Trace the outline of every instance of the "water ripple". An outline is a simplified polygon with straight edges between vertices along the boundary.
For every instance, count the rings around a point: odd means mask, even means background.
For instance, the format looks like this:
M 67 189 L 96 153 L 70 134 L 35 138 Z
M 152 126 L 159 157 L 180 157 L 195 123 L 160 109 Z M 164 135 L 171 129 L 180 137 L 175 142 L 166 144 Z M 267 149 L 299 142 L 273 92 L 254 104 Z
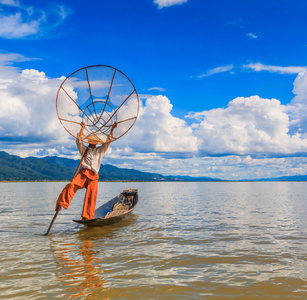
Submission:
M 0 230 L 1 243 L 0 248 L 0 295 L 6 299 L 174 299 L 225 299 L 231 297 L 237 299 L 307 299 L 307 222 L 306 218 L 307 208 L 305 197 L 306 183 L 100 183 L 99 187 L 105 200 L 130 187 L 139 189 L 140 203 L 132 215 L 120 223 L 101 228 L 86 228 L 70 221 L 79 216 L 84 193 L 77 194 L 69 210 L 60 212 L 49 237 L 43 236 L 54 214 L 54 202 L 65 183 L 14 183 L 0 185 L 3 200 L 0 206 L 1 225 Z M 16 207 L 10 206 L 14 199 Z M 33 206 L 33 198 L 37 204 Z

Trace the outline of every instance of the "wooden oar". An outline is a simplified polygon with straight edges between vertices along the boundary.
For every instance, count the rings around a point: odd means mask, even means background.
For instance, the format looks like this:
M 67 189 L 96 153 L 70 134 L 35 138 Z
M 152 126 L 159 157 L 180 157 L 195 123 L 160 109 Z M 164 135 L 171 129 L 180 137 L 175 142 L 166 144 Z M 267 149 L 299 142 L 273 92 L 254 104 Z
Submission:
M 45 234 L 46 237 L 48 235 L 55 220 L 58 214 L 61 209 L 62 208 L 58 208 L 56 211 L 56 212 L 52 220 L 46 233 Z M 75 172 L 71 181 L 75 178 L 78 173 L 80 167 L 89 148 L 87 147 L 83 155 L 82 156 L 81 160 L 76 171 Z

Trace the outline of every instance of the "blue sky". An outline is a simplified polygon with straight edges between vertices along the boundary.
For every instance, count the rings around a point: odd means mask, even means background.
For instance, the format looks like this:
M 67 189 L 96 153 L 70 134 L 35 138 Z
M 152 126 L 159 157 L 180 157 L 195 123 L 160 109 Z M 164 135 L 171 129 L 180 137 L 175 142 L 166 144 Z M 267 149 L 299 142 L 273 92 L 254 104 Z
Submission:
M 207 176 L 225 179 L 247 179 L 302 174 L 307 174 L 307 62 L 306 1 L 286 0 L 277 1 L 185 0 L 41 1 L 0 0 L 0 96 L 1 106 L 0 133 L 0 149 L 23 157 L 53 155 L 77 158 L 78 154 L 73 140 L 62 127 L 56 116 L 55 100 L 57 90 L 64 78 L 78 69 L 89 65 L 102 64 L 110 65 L 126 73 L 133 82 L 141 98 L 140 116 L 131 131 L 114 143 L 103 161 L 121 167 L 125 167 L 164 174 L 176 174 L 196 176 Z

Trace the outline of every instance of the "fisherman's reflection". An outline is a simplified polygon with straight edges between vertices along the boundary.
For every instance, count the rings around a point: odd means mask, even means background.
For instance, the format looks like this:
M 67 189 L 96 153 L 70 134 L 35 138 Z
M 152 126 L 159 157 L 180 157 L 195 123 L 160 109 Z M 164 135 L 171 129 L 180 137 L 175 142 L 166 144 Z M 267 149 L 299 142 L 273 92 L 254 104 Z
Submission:
M 73 243 L 68 243 L 62 242 L 60 250 L 59 247 L 56 252 L 60 265 L 65 270 L 63 274 L 61 274 L 60 279 L 71 293 L 64 298 L 75 299 L 75 298 L 82 299 L 86 299 L 87 297 L 103 293 L 107 289 L 103 287 L 105 281 L 102 275 L 103 271 L 99 263 L 99 259 L 95 257 L 95 252 L 93 249 L 94 245 L 91 240 L 83 240 L 79 250 L 77 252 L 76 249 L 77 245 Z

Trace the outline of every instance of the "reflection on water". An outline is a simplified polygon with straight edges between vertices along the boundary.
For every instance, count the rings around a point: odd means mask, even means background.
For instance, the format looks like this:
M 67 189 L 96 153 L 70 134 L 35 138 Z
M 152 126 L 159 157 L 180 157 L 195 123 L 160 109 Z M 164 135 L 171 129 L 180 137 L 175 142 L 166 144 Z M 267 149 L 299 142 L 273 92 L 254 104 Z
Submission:
M 102 252 L 101 245 L 101 237 L 111 239 L 113 235 L 116 235 L 116 231 L 131 224 L 138 217 L 134 215 L 120 224 L 103 228 L 96 228 L 98 227 L 88 228 L 82 226 L 69 237 L 57 236 L 53 235 L 50 239 L 51 243 L 50 248 L 55 257 L 55 262 L 58 267 L 57 270 L 58 279 L 68 292 L 63 297 L 70 299 L 89 299 L 94 299 L 97 295 L 97 299 L 110 299 L 106 295 L 110 288 L 105 285 L 106 281 L 104 277 L 105 270 L 103 269 L 104 259 L 100 254 Z
M 74 243 L 66 242 L 64 241 L 53 239 L 53 243 L 51 247 L 52 252 L 56 255 L 56 263 L 62 268 L 62 274 L 58 276 L 60 281 L 70 292 L 65 296 L 71 299 L 80 298 L 99 292 L 100 293 L 106 290 L 103 286 L 105 282 L 103 275 L 103 270 L 101 270 L 100 260 L 95 257 L 95 252 L 93 248 L 96 245 L 90 240 L 83 240 L 79 246 Z
M 69 210 L 60 213 L 49 236 L 43 237 L 53 215 L 54 204 L 65 183 L 18 183 L 0 184 L 2 199 L 0 206 L 1 225 L 0 230 L 1 241 L 0 246 L 0 298 L 10 299 L 222 299 L 232 297 L 236 299 L 307 299 L 307 222 L 306 218 L 307 206 L 305 195 L 307 183 L 213 183 L 99 183 L 99 190 L 104 200 L 99 199 L 97 206 L 130 187 L 139 189 L 140 202 L 131 216 L 117 224 L 99 228 L 87 228 L 71 222 L 81 213 L 83 193 L 77 194 Z

